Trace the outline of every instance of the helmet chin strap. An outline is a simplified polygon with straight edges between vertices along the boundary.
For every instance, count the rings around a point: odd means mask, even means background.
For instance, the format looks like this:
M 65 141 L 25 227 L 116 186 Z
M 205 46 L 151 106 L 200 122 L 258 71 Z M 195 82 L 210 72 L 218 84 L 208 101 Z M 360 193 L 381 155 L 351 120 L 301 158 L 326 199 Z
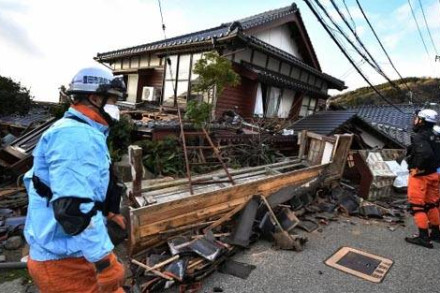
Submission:
M 115 123 L 115 122 L 111 116 L 106 112 L 105 113 L 104 107 L 106 104 L 108 100 L 108 98 L 107 96 L 103 96 L 103 100 L 102 101 L 101 106 L 99 106 L 92 102 L 88 96 L 87 98 L 88 102 L 93 106 L 98 109 L 98 111 L 102 118 L 107 122 L 110 127 L 114 125 Z

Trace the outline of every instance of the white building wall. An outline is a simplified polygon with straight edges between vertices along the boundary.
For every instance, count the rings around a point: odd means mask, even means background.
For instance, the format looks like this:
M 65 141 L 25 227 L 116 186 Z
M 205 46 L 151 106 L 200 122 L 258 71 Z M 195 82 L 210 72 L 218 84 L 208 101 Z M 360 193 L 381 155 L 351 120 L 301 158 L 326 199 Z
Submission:
M 139 76 L 136 74 L 130 74 L 128 75 L 127 92 L 128 96 L 127 97 L 127 101 L 130 102 L 135 103 L 136 101 L 137 92 L 138 82 Z
M 253 35 L 255 37 L 282 50 L 297 57 L 302 60 L 302 58 L 299 53 L 298 47 L 294 40 L 292 39 L 290 31 L 287 24 L 282 26 L 276 27 L 266 31 L 259 32 Z

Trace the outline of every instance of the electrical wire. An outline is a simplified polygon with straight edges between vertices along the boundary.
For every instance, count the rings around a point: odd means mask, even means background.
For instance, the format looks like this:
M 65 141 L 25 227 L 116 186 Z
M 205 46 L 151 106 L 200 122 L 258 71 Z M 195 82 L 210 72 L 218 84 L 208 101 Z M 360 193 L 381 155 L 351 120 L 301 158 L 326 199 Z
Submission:
M 330 0 L 330 1 L 334 8 L 337 12 L 343 21 L 350 30 L 354 35 L 357 41 L 361 46 L 364 51 L 368 56 L 374 64 L 377 69 L 381 72 L 383 72 L 380 68 L 379 64 L 377 63 L 373 57 L 369 52 L 360 39 L 356 32 L 350 25 L 343 14 L 342 13 L 337 5 L 334 0 Z M 320 6 L 321 8 L 322 10 L 322 6 Z
M 422 0 L 418 0 L 422 13 L 426 27 L 432 44 L 437 55 L 438 55 L 438 52 L 432 37 L 430 29 L 427 22 L 423 7 L 421 1 Z
M 411 89 L 401 75 L 392 61 L 388 53 L 384 47 L 380 39 L 375 30 L 370 22 L 361 5 L 359 1 L 360 0 L 356 0 L 358 7 L 362 14 L 364 18 L 374 35 L 379 44 L 386 56 L 389 62 L 393 68 L 394 70 L 398 75 L 401 80 L 409 91 L 411 91 Z
M 412 15 L 417 27 L 419 34 L 420 37 L 422 41 L 425 51 L 428 56 L 429 59 L 430 57 L 430 56 L 425 42 L 423 38 L 423 36 L 421 32 L 420 27 L 415 16 L 413 8 L 411 4 L 410 0 L 408 0 L 408 3 L 410 7 Z
M 162 10 L 161 4 L 160 0 L 158 0 L 159 9 L 161 18 L 162 30 L 164 35 L 164 39 L 167 39 L 166 34 L 166 27 L 164 23 L 164 20 Z
M 339 78 L 340 79 L 344 79 L 346 78 L 353 73 L 355 69 L 354 67 L 350 67 L 349 69 L 342 74 Z M 365 64 L 365 60 L 361 59 L 363 60 L 358 61 L 355 65 L 360 67 Z
M 346 10 L 351 20 L 353 27 L 353 28 L 356 32 L 357 27 L 356 29 L 356 24 L 352 16 L 348 7 L 346 3 L 346 0 L 343 0 L 343 3 Z
M 172 69 L 172 65 L 171 60 L 167 51 L 165 51 L 166 53 L 164 57 L 165 59 L 166 64 L 165 65 L 169 70 L 170 77 L 172 85 L 174 96 L 174 101 L 175 107 L 177 104 L 177 91 Z M 165 40 L 167 39 L 166 34 L 166 27 L 164 21 L 161 4 L 160 0 L 158 0 L 159 9 L 161 18 L 162 29 L 164 37 L 164 41 Z M 164 91 L 163 91 L 162 96 L 162 100 L 165 93 Z M 166 70 L 165 72 L 165 84 L 166 82 Z
M 361 70 L 357 67 L 352 58 L 343 48 L 343 47 L 340 43 L 335 37 L 332 33 L 328 26 L 325 22 L 323 18 L 319 15 L 319 12 L 315 9 L 310 1 L 311 0 L 304 0 L 315 16 L 329 35 L 330 37 L 335 43 L 344 55 L 348 60 L 355 68 L 357 71 L 361 76 L 376 93 L 381 98 L 387 103 L 398 110 L 399 112 L 404 113 L 401 109 L 394 104 L 381 94 L 376 87 L 372 84 Z M 314 1 L 317 2 L 317 0 Z
M 347 41 L 365 61 L 381 75 L 390 83 L 397 92 L 401 93 L 401 89 L 386 75 L 370 53 L 356 34 L 351 28 L 350 29 L 355 36 L 357 41 L 366 52 L 369 57 L 370 57 L 372 61 L 370 61 L 348 37 L 341 28 L 331 16 L 322 4 L 317 0 L 315 0 L 316 3 L 324 13 L 331 22 L 338 30 Z M 344 21 L 345 24 L 350 27 L 347 22 L 345 18 L 338 8 L 334 1 L 330 0 L 334 6 L 338 13 Z

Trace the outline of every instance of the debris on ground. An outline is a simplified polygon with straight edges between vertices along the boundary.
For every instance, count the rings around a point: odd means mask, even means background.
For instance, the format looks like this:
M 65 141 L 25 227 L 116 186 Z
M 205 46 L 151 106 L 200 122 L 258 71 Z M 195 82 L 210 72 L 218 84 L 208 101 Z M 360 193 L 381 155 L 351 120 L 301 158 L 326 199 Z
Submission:
M 142 148 L 138 146 L 129 154 L 123 177 L 130 179 L 126 198 L 130 230 L 126 244 L 129 257 L 127 264 L 132 287 L 141 292 L 152 292 L 178 285 L 181 292 L 198 292 L 204 278 L 216 271 L 245 279 L 252 273 L 255 265 L 233 261 L 231 257 L 261 239 L 272 242 L 273 248 L 299 252 L 307 248 L 308 233 L 322 233 L 332 222 L 343 221 L 351 225 L 357 224 L 352 217 L 384 222 L 392 233 L 404 223 L 406 200 L 389 199 L 390 190 L 396 175 L 390 171 L 399 169 L 394 164 L 386 165 L 379 152 L 358 152 L 372 175 L 367 189 L 360 188 L 359 184 L 341 180 L 353 135 L 324 136 L 305 131 L 292 135 L 282 135 L 278 130 L 281 126 L 258 125 L 237 120 L 235 116 L 227 115 L 209 126 L 209 132 L 180 121 L 180 113 L 128 111 L 137 126 L 133 136 L 141 140 L 159 141 L 154 146 L 161 150 L 159 145 L 169 134 L 182 141 L 182 137 L 194 135 L 183 148 L 184 153 L 167 153 L 169 163 L 142 155 Z M 28 199 L 24 188 L 15 184 L 21 180 L 19 174 L 28 167 L 31 151 L 41 134 L 53 121 L 49 121 L 20 137 L 0 152 L 0 167 L 11 171 L 8 184 L 0 185 L 0 245 L 3 250 L 0 254 L 0 264 L 19 264 L 20 258 L 27 255 L 23 232 Z M 156 168 L 150 175 L 158 178 L 144 180 L 146 159 Z M 176 171 L 175 166 L 186 168 L 187 178 L 172 177 L 167 171 L 183 174 L 182 170 Z M 14 147 L 21 147 L 22 154 L 12 157 L 8 155 Z M 127 236 L 119 232 L 112 235 L 112 239 L 122 242 Z M 7 255 L 15 252 L 17 257 L 12 258 Z M 188 171 L 191 164 L 197 167 Z M 212 289 L 221 292 L 221 287 Z M 271 149 L 261 147 L 271 145 Z M 217 167 L 223 164 L 223 170 Z M 2 159 L 2 154 L 9 160 Z

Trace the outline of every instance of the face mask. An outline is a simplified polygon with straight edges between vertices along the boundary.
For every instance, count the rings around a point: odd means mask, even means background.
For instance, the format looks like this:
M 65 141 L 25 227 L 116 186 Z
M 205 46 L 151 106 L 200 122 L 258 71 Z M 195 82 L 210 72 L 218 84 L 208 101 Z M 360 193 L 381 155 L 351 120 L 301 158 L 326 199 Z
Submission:
M 106 104 L 104 107 L 104 111 L 113 119 L 117 121 L 121 120 L 120 119 L 120 113 L 119 109 L 116 105 L 110 104 Z

